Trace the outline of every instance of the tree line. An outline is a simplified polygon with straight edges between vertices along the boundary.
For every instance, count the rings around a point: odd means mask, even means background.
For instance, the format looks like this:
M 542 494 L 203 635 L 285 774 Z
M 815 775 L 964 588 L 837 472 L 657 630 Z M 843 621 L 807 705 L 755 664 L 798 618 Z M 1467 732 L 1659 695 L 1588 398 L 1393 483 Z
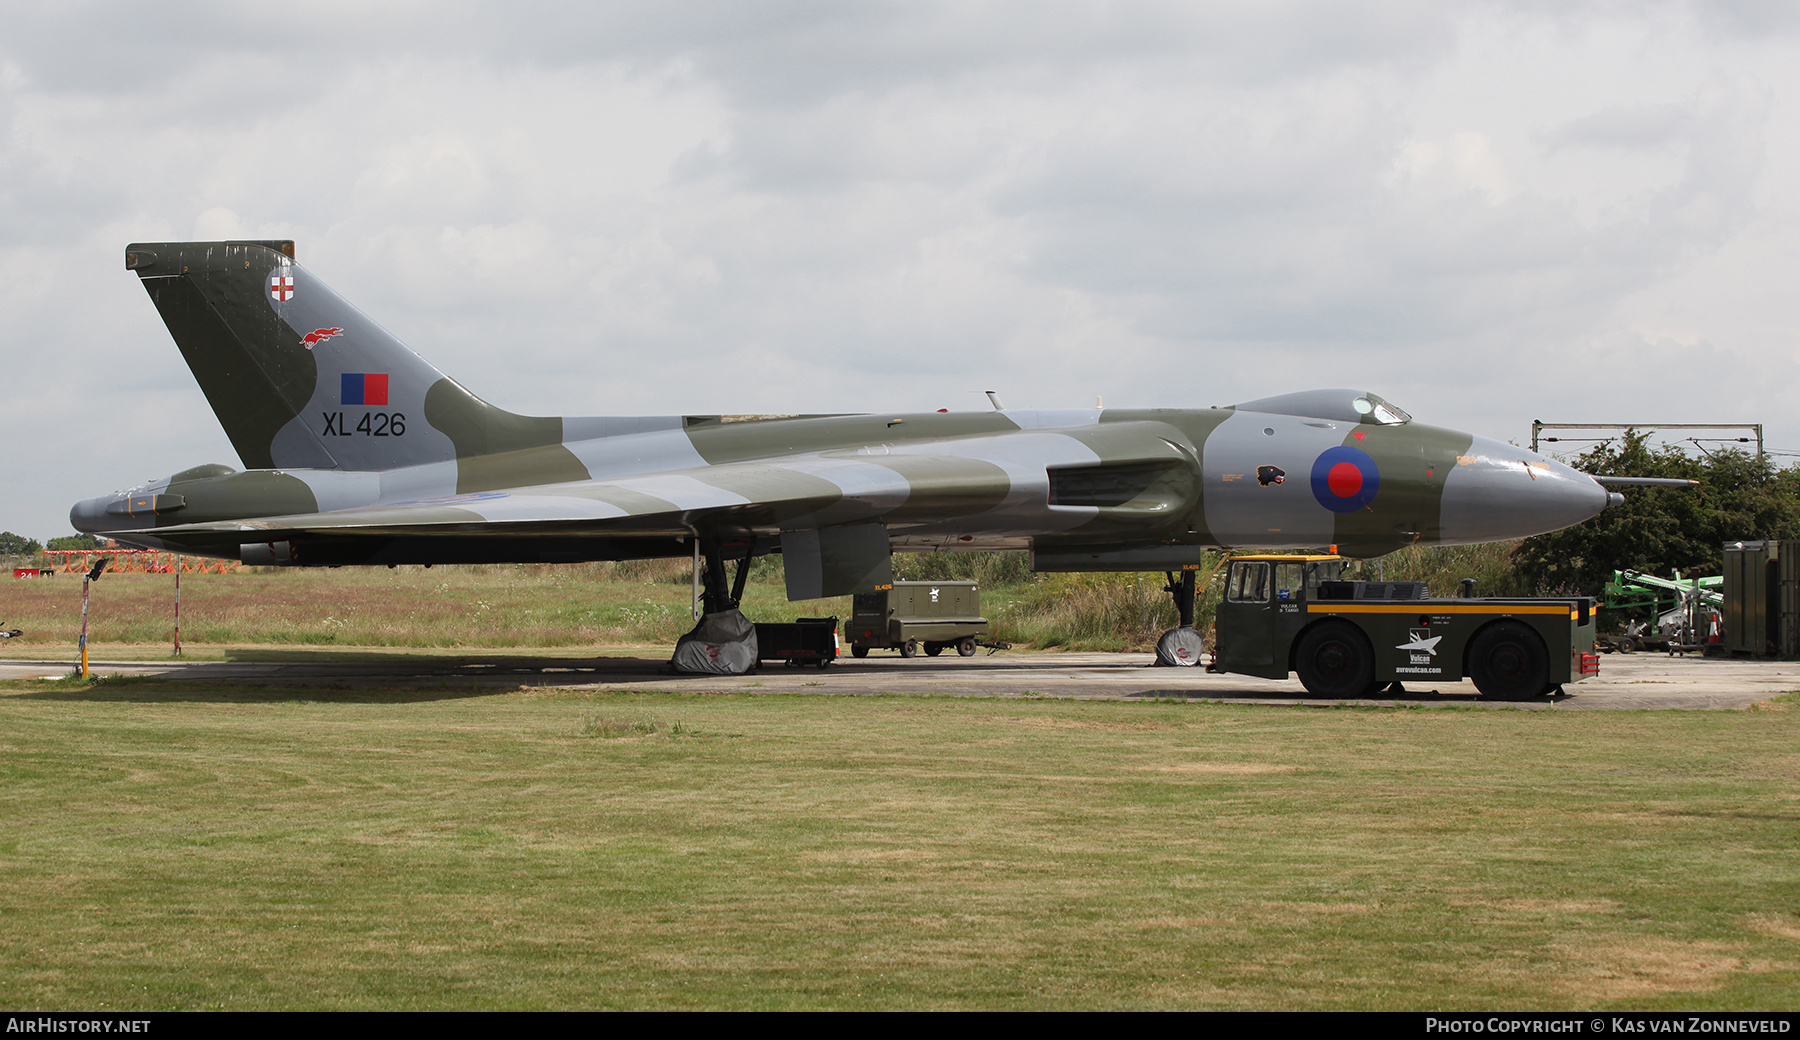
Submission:
M 55 550 L 71 550 L 98 549 L 102 547 L 97 539 L 92 534 L 80 534 L 53 538 L 43 545 L 34 539 L 8 531 L 0 532 L 0 556 L 33 556 L 44 549 Z

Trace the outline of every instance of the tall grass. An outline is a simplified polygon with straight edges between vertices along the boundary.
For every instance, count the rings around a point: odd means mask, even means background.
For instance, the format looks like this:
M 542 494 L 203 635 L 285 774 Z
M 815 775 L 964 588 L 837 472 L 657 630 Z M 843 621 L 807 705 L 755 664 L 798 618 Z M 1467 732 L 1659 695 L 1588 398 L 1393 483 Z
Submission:
M 897 580 L 920 581 L 975 581 L 983 588 L 1034 584 L 1039 578 L 1030 571 L 1030 554 L 1023 551 L 963 552 L 900 554 L 894 557 L 894 575 Z
M 1058 574 L 1047 576 L 1012 603 L 992 614 L 996 638 L 1038 647 L 1083 650 L 1128 650 L 1150 646 L 1161 632 L 1176 625 L 1176 614 L 1161 574 L 1112 573 Z
M 993 616 L 997 638 L 1043 647 L 1060 647 L 1075 650 L 1114 651 L 1150 649 L 1163 632 L 1176 626 L 1178 619 L 1165 572 L 1119 573 L 1082 572 L 1041 575 Z M 1208 632 L 1221 592 L 1223 570 L 1213 571 L 1220 555 L 1207 552 L 1197 579 L 1212 579 L 1196 595 L 1195 627 Z
M 183 575 L 181 641 L 197 650 L 209 645 L 259 645 L 409 647 L 554 647 L 611 644 L 667 644 L 692 627 L 686 561 L 660 561 L 658 566 L 613 564 L 464 566 L 298 570 L 270 568 L 223 575 Z M 120 574 L 107 576 L 93 586 L 89 638 L 98 650 L 123 644 L 172 643 L 174 591 L 171 575 Z M 7 642 L 6 652 L 32 654 L 41 648 L 73 646 L 79 630 L 81 582 L 75 575 L 0 585 L 0 619 L 24 630 L 24 638 Z M 746 611 L 764 620 L 788 620 L 797 615 L 848 609 L 833 603 L 787 604 L 779 585 L 756 584 L 746 592 Z
M 1398 581 L 1425 581 L 1432 596 L 1447 597 L 1459 595 L 1459 582 L 1466 577 L 1475 579 L 1475 596 L 1516 596 L 1542 594 L 1526 587 L 1513 562 L 1513 554 L 1520 543 L 1516 541 L 1459 546 L 1415 546 L 1404 548 L 1378 560 L 1362 561 L 1349 567 L 1346 577 Z

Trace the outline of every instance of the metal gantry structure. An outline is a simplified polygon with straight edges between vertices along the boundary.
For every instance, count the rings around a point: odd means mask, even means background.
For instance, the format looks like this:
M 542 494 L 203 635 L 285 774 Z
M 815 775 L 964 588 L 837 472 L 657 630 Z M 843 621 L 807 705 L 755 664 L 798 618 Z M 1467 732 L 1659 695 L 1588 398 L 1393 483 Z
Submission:
M 1689 438 L 1697 442 L 1702 439 L 1744 444 L 1755 443 L 1757 458 L 1765 456 L 1763 423 L 1734 424 L 1652 423 L 1609 424 L 1599 423 L 1547 423 L 1535 419 L 1532 424 L 1531 450 L 1538 451 L 1540 443 L 1558 443 L 1569 438 L 1540 436 L 1544 430 L 1614 431 L 1621 433 L 1637 430 L 1651 431 L 1676 430 L 1749 431 L 1751 436 L 1705 438 Z M 1578 438 L 1585 443 L 1589 438 Z

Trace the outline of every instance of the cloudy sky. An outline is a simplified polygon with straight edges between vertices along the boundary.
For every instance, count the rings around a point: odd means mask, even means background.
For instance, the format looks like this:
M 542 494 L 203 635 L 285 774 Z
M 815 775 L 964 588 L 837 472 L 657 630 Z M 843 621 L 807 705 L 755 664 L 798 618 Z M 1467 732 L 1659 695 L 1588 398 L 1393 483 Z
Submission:
M 499 406 L 538 415 L 985 408 L 988 388 L 1016 407 L 1209 406 L 1315 386 L 1367 386 L 1432 423 L 1524 442 L 1532 421 L 1765 422 L 1772 447 L 1800 449 L 1800 8 L 1779 2 L 817 3 L 553 4 L 0 4 L 0 527 L 41 538 L 65 533 L 72 501 L 234 454 L 122 254 L 131 240 L 295 238 L 301 262 L 451 375 Z

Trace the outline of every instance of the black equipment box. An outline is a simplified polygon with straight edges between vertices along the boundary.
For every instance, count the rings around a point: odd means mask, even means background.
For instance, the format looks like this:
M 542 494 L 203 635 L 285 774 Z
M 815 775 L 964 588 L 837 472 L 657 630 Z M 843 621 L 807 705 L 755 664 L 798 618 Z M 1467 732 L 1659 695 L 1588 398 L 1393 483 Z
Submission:
M 792 623 L 772 623 L 760 622 L 755 624 L 759 661 L 779 660 L 794 665 L 812 663 L 823 670 L 837 657 L 838 647 L 837 634 L 838 618 L 801 618 Z

